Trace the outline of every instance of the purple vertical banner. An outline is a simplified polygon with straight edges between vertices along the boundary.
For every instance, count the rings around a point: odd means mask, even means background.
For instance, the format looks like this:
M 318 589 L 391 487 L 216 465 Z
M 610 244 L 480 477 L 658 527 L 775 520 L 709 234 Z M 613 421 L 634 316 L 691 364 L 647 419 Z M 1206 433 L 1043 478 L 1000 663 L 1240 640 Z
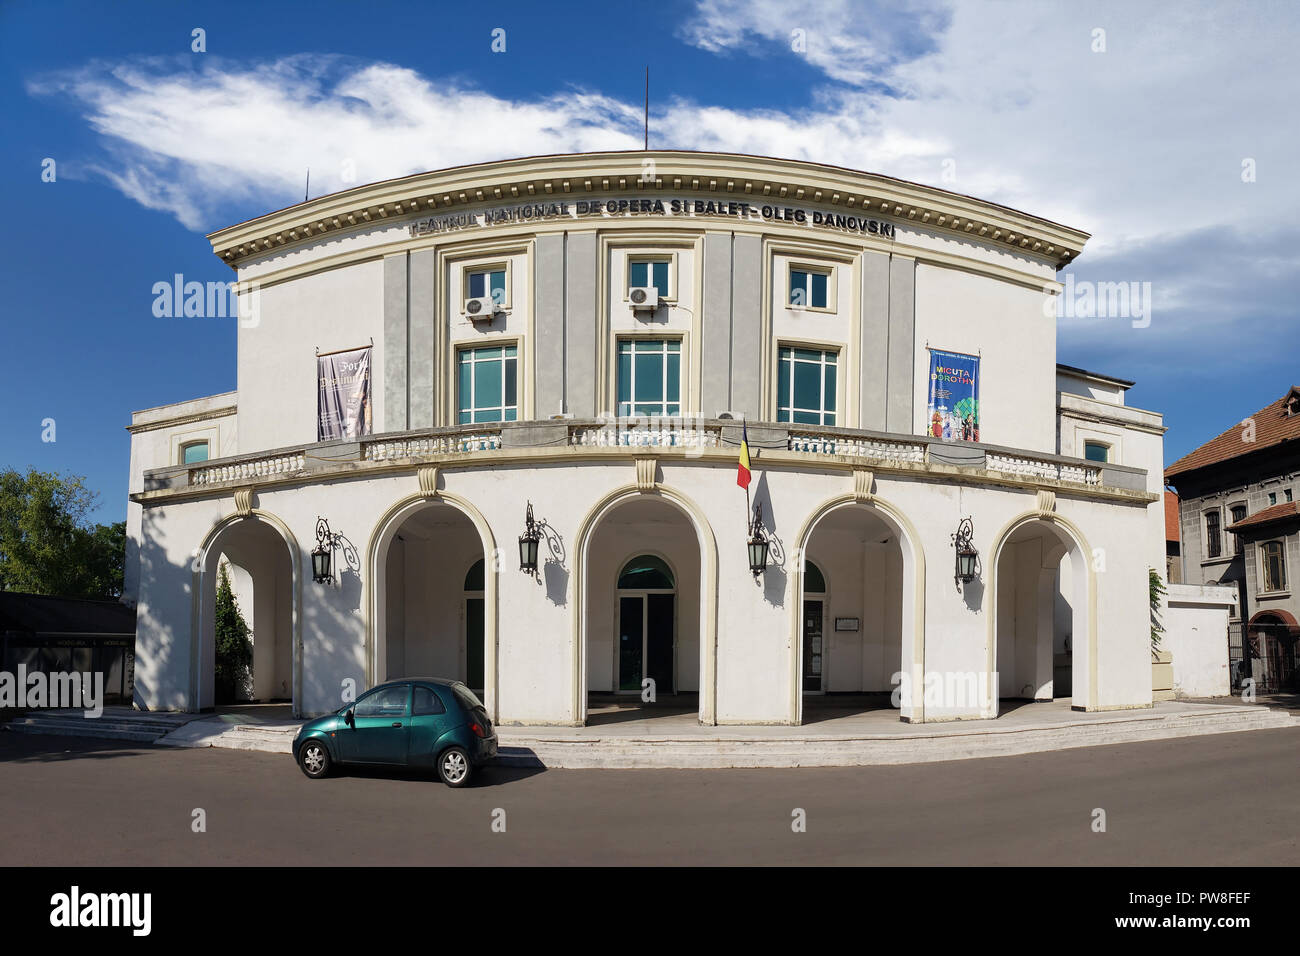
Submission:
M 980 374 L 980 356 L 934 349 L 929 349 L 929 387 L 927 435 L 945 440 L 978 442 L 980 438 L 979 380 Z
M 371 346 L 359 349 L 318 355 L 318 441 L 355 438 L 372 433 L 372 414 L 370 390 Z

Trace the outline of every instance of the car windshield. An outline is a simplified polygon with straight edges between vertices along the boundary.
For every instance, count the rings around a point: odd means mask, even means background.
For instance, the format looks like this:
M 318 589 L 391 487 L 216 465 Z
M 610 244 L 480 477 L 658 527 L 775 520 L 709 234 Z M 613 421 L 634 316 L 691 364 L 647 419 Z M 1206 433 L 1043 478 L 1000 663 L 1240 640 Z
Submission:
M 465 685 L 460 683 L 456 683 L 451 685 L 453 691 L 462 704 L 472 709 L 485 709 L 485 707 L 473 692 Z

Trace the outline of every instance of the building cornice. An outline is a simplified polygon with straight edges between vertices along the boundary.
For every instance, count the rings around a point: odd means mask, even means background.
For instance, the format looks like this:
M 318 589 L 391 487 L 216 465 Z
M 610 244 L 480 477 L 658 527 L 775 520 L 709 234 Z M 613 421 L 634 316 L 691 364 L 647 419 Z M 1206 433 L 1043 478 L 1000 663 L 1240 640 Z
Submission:
M 406 217 L 488 204 L 568 199 L 608 193 L 730 195 L 739 201 L 820 205 L 873 216 L 1034 256 L 1061 268 L 1078 256 L 1089 236 L 1086 232 L 987 201 L 890 177 L 804 161 L 766 158 L 736 154 L 674 150 L 567 154 L 505 160 L 422 173 L 366 185 L 313 199 L 209 234 L 214 253 L 234 269 L 247 259 L 319 241 L 323 237 Z

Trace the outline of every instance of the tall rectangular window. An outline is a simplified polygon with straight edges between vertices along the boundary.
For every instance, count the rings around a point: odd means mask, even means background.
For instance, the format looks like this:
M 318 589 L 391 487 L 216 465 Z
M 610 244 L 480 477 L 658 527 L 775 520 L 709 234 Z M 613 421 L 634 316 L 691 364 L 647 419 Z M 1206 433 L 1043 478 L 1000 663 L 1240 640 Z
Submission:
M 1219 512 L 1207 512 L 1205 518 L 1207 549 L 1207 557 L 1212 558 L 1219 557 L 1222 553 Z
M 781 347 L 779 351 L 777 417 L 780 422 L 834 426 L 836 422 L 837 374 L 837 352 L 789 347 Z
M 498 306 L 504 306 L 507 300 L 506 291 L 506 273 L 504 269 L 488 270 L 467 272 L 467 299 L 491 297 Z
M 472 423 L 514 421 L 518 419 L 518 382 L 517 345 L 483 347 L 460 350 L 458 357 L 458 423 Z
M 1236 505 L 1231 508 L 1232 523 L 1235 524 L 1245 519 L 1247 515 L 1247 509 L 1245 505 Z M 1234 545 L 1234 554 L 1241 554 L 1243 550 L 1243 545 L 1240 533 L 1233 533 Z
M 1286 573 L 1283 543 L 1278 540 L 1261 544 L 1260 548 L 1262 565 L 1263 591 L 1268 592 L 1282 591 L 1286 589 Z
M 669 296 L 669 269 L 670 261 L 666 259 L 640 259 L 628 261 L 628 289 L 654 287 L 659 297 L 664 298 Z
M 635 416 L 677 416 L 681 414 L 681 341 L 676 339 L 624 339 L 617 343 L 617 414 L 622 417 Z
M 790 268 L 790 305 L 801 306 L 822 309 L 828 308 L 828 287 L 829 273 L 805 269 Z

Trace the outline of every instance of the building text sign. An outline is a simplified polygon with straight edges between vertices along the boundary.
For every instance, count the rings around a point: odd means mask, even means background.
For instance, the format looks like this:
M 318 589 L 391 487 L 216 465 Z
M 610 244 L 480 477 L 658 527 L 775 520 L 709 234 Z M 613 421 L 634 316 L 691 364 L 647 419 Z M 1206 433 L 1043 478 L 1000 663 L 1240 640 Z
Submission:
M 709 218 L 761 222 L 789 223 L 833 231 L 896 238 L 895 224 L 867 216 L 784 205 L 758 204 L 745 201 L 724 201 L 678 198 L 625 198 L 621 199 L 539 202 L 489 208 L 481 212 L 464 212 L 426 217 L 410 223 L 409 230 L 412 237 L 511 223 L 554 220 L 579 220 L 593 218 Z

